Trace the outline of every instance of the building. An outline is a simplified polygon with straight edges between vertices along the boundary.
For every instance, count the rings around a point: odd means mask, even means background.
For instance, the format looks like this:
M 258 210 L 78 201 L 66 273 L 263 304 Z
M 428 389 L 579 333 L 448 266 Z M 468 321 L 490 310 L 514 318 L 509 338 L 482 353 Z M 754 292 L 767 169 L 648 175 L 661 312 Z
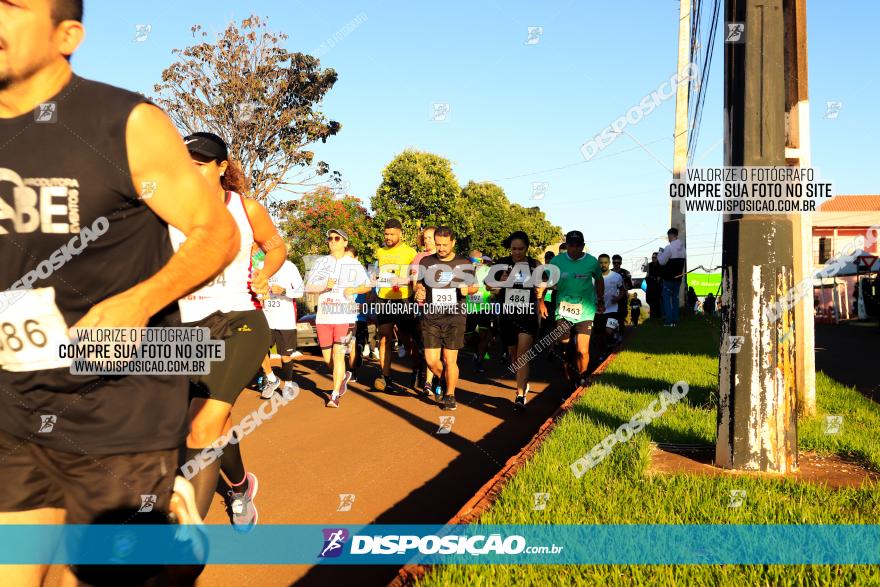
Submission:
M 850 250 L 854 239 L 866 235 L 871 227 L 880 227 L 880 195 L 840 195 L 824 203 L 812 217 L 812 253 L 814 270 L 820 270 L 832 258 L 844 251 Z M 857 318 L 876 313 L 875 294 L 871 288 L 873 280 L 868 278 L 865 263 L 871 261 L 870 256 L 880 256 L 880 242 L 869 240 L 862 249 L 860 256 L 863 260 L 856 259 L 832 277 L 816 280 L 814 301 L 817 321 L 828 322 Z M 876 272 L 880 265 L 880 260 L 874 259 L 869 268 Z M 864 295 L 860 295 L 859 288 L 860 278 Z

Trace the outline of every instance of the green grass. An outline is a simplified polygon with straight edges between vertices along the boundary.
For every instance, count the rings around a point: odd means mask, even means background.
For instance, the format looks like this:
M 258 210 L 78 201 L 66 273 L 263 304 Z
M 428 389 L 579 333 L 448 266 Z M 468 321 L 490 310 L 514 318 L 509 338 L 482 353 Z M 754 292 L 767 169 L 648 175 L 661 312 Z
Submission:
M 880 513 L 880 495 L 874 488 L 831 490 L 822 486 L 783 479 L 745 477 L 645 476 L 651 441 L 687 444 L 713 444 L 716 436 L 718 326 L 703 319 L 691 319 L 674 331 L 650 324 L 640 326 L 641 332 L 561 421 L 537 453 L 505 487 L 496 503 L 479 521 L 486 524 L 876 524 Z M 465 565 L 436 567 L 420 584 L 431 586 L 534 585 L 880 585 L 880 573 L 868 566 L 749 566 L 727 565 L 683 566 L 583 566 Z M 850 457 L 880 471 L 880 409 L 857 392 L 821 374 L 817 378 L 818 416 L 799 422 L 800 449 Z M 676 382 L 683 380 L 689 384 L 689 394 L 627 443 L 615 445 L 609 457 L 578 480 L 572 475 L 569 465 Z M 825 414 L 845 416 L 840 434 L 824 434 Z M 545 511 L 532 510 L 534 492 L 550 492 L 550 501 Z M 747 494 L 741 508 L 729 508 L 731 489 L 745 489 Z

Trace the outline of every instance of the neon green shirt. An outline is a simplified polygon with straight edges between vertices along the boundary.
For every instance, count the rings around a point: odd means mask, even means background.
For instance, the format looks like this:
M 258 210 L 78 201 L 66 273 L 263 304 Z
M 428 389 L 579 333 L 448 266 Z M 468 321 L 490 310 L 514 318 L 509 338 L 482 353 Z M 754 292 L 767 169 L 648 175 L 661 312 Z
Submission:
M 574 324 L 589 320 L 593 320 L 596 312 L 596 296 L 593 279 L 599 280 L 604 279 L 597 259 L 591 255 L 586 253 L 576 261 L 571 259 L 566 252 L 554 257 L 550 263 L 559 268 L 561 273 L 559 281 L 556 285 L 557 295 L 556 319 L 565 319 Z

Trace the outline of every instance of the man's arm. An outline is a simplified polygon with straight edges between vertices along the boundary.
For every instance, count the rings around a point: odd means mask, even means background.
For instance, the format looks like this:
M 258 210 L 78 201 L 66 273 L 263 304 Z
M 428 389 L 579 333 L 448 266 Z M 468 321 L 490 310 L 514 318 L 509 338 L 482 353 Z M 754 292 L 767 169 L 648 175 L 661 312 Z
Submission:
M 126 144 L 133 183 L 137 193 L 142 193 L 145 183 L 156 188 L 143 202 L 161 219 L 180 230 L 187 238 L 180 248 L 158 272 L 130 289 L 98 303 L 77 323 L 76 327 L 142 327 L 160 310 L 195 289 L 229 264 L 238 252 L 239 234 L 234 220 L 224 205 L 196 169 L 177 130 L 161 110 L 151 104 L 141 104 L 133 109 L 126 126 Z
M 604 279 L 600 271 L 598 275 L 594 275 L 594 287 L 596 295 L 597 305 L 597 313 L 604 313 L 605 311 L 604 295 L 605 295 Z
M 671 244 L 661 249 L 658 255 L 658 261 L 660 265 L 666 265 L 666 264 L 670 257 L 672 252 L 672 248 Z

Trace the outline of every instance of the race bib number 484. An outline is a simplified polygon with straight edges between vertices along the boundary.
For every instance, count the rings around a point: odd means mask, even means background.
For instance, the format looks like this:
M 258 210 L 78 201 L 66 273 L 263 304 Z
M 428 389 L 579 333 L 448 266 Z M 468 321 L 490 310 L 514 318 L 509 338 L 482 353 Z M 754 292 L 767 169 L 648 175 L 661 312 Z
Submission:
M 530 297 L 529 290 L 521 289 L 505 289 L 505 297 L 504 304 L 508 306 L 523 307 L 528 306 Z
M 69 344 L 68 327 L 55 302 L 55 288 L 41 288 L 33 290 L 8 291 L 0 293 L 4 299 L 0 307 L 6 308 L 0 315 L 0 365 L 6 371 L 21 372 L 70 367 L 70 359 L 60 359 L 59 347 Z

